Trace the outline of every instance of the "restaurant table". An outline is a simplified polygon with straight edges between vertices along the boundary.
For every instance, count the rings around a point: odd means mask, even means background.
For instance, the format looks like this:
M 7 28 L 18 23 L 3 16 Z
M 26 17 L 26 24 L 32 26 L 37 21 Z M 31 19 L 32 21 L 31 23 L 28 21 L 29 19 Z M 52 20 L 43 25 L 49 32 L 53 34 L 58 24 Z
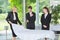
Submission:
M 36 40 L 40 39 L 47 38 L 54 40 L 55 38 L 55 33 L 53 31 L 49 30 L 32 30 L 24 28 L 24 26 L 23 25 L 19 25 L 15 24 L 12 23 L 12 26 L 14 31 L 17 36 L 18 37 L 22 40 Z

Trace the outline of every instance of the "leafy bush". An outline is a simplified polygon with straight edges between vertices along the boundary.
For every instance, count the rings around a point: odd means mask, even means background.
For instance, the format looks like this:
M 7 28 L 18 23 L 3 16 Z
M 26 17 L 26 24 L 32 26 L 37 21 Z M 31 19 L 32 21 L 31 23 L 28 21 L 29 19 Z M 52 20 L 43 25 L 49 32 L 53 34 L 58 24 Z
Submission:
M 57 24 L 60 22 L 58 21 L 60 18 L 60 5 L 56 5 L 58 6 L 51 6 L 52 12 L 52 20 L 53 18 L 52 23 Z

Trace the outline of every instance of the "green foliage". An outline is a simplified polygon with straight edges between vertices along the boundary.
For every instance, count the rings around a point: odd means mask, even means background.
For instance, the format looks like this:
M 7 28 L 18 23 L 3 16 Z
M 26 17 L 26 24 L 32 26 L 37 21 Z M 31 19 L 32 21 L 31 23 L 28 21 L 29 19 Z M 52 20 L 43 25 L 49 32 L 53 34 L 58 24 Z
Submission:
M 0 0 L 0 8 L 2 11 L 3 12 L 7 12 L 8 10 L 7 11 L 8 4 L 9 6 L 8 0 Z
M 23 16 L 22 9 L 23 5 L 22 4 L 22 0 L 9 0 L 10 5 L 10 9 L 14 6 L 18 7 L 17 8 L 18 15 L 20 20 L 22 21 L 22 14 Z
M 26 12 L 28 12 L 28 6 L 32 6 L 33 9 L 32 9 L 35 13 L 36 9 L 36 0 L 26 0 Z
M 54 7 L 52 6 L 51 5 L 52 13 L 52 20 L 53 18 L 52 22 L 55 24 L 59 23 L 59 21 L 58 21 L 60 18 L 60 5 L 58 5 Z
M 3 13 L 5 14 L 1 13 L 0 16 L 0 20 L 5 20 L 7 16 L 7 14 Z
M 46 7 L 44 6 L 49 7 L 51 6 L 49 5 L 50 3 L 49 4 L 50 0 L 40 0 L 40 4 L 39 2 L 40 6 L 40 12 L 42 12 L 43 7 Z

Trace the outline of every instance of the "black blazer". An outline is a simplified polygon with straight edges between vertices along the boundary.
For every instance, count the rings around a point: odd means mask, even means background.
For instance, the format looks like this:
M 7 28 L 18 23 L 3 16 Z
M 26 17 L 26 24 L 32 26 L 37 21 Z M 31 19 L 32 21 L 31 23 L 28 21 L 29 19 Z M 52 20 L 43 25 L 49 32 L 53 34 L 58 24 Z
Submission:
M 51 14 L 49 14 L 45 17 L 47 18 L 44 18 L 44 14 L 43 13 L 41 19 L 42 29 L 45 30 L 49 30 L 51 18 Z M 43 25 L 46 25 L 47 27 L 48 28 L 44 28 Z
M 26 20 L 30 20 L 29 21 L 26 26 L 27 26 L 27 29 L 35 29 L 35 24 L 36 16 L 34 12 L 32 12 L 33 16 L 31 18 L 29 13 L 26 14 Z
M 8 12 L 8 16 L 7 16 L 6 20 L 9 24 L 8 20 L 9 21 L 13 22 L 11 23 L 16 23 L 16 25 L 18 21 L 21 26 L 23 24 L 19 21 L 18 16 L 19 15 L 15 12 L 16 19 L 15 22 L 14 22 L 13 17 L 13 12 Z

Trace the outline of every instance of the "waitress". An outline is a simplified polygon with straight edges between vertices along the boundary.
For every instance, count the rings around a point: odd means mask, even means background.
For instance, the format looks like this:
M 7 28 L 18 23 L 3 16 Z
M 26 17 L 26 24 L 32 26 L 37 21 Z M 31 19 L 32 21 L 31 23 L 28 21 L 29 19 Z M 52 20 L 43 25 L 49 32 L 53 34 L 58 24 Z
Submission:
M 41 17 L 41 18 L 42 30 L 49 30 L 50 26 L 51 19 L 51 15 L 48 8 L 46 7 L 43 8 L 43 13 Z M 47 40 L 47 38 L 44 39 Z
M 27 29 L 35 29 L 35 21 L 36 17 L 34 12 L 32 12 L 32 6 L 30 6 L 29 5 L 28 10 L 30 12 L 26 13 L 26 19 L 27 25 L 26 23 Z
M 6 19 L 6 20 L 10 25 L 10 26 L 12 33 L 12 37 L 13 35 L 12 40 L 16 40 L 16 36 L 17 37 L 15 33 L 14 32 L 13 28 L 12 27 L 12 23 L 17 24 L 18 22 L 21 26 L 22 24 L 19 20 L 18 15 L 16 11 L 17 11 L 17 8 L 14 6 L 12 9 L 12 11 L 8 13 L 8 15 Z
M 46 7 L 43 8 L 43 13 L 41 17 L 41 18 L 42 30 L 49 30 L 50 26 L 51 19 L 51 15 L 48 8 Z

